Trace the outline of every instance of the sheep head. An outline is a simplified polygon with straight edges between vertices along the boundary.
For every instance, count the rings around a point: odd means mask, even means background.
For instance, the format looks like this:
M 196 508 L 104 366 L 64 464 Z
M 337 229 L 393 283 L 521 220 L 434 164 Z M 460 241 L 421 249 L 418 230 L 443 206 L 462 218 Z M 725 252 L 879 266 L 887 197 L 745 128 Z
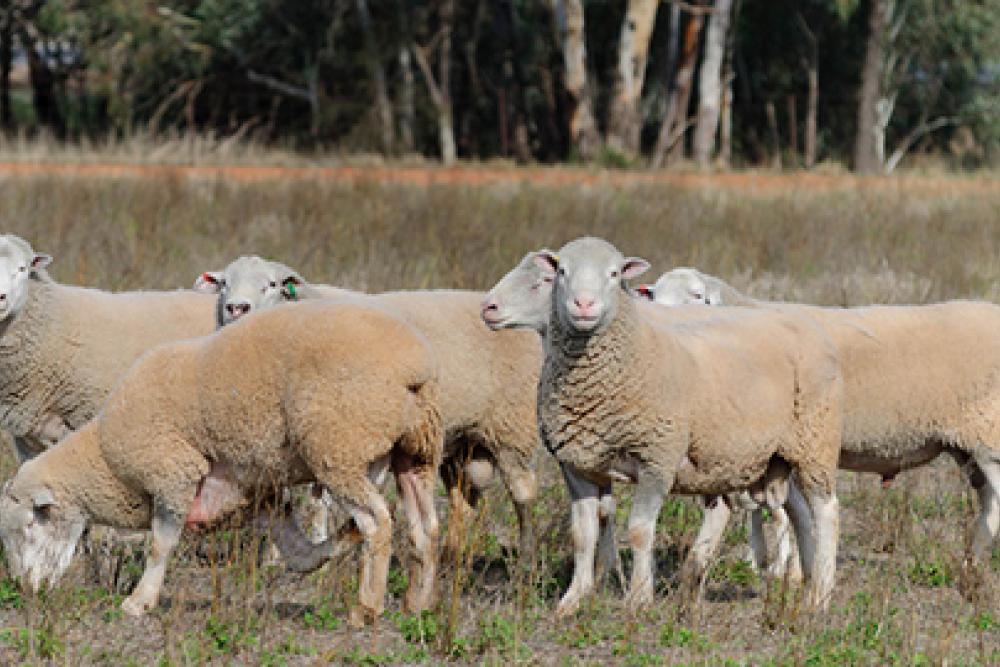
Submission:
M 552 307 L 555 315 L 567 332 L 582 335 L 588 335 L 602 331 L 613 321 L 617 314 L 620 298 L 626 287 L 625 281 L 642 275 L 649 267 L 649 263 L 638 257 L 624 257 L 616 248 L 606 241 L 591 237 L 585 237 L 567 243 L 557 254 L 543 251 L 536 255 L 535 260 L 538 265 L 555 273 Z
M 83 512 L 33 475 L 34 460 L 24 464 L 14 479 L 6 483 L 0 496 L 0 535 L 11 573 L 25 585 L 36 591 L 44 585 L 54 585 L 65 572 L 71 561 L 77 544 L 87 523 Z
M 1 235 L 0 240 L 0 321 L 4 321 L 17 315 L 27 302 L 29 278 L 36 276 L 53 261 L 49 255 L 36 253 L 26 241 L 14 235 Z

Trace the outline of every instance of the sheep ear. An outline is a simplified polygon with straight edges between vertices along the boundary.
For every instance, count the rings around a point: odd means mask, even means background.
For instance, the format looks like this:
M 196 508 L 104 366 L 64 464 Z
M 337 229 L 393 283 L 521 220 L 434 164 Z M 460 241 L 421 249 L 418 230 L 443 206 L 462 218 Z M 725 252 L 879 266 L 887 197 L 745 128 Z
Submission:
M 212 293 L 220 293 L 224 280 L 222 272 L 204 272 L 195 281 L 193 288 L 198 291 Z
M 646 260 L 636 257 L 629 257 L 624 260 L 621 270 L 621 277 L 626 280 L 635 278 L 643 274 L 650 268 L 650 264 Z
M 50 255 L 41 253 L 35 253 L 31 263 L 31 269 L 43 269 L 50 265 L 53 259 Z
M 533 254 L 533 260 L 536 266 L 546 273 L 555 274 L 559 266 L 559 258 L 557 254 L 546 249 L 543 249 Z
M 48 488 L 42 488 L 32 492 L 32 501 L 34 509 L 41 510 L 56 505 L 55 497 Z

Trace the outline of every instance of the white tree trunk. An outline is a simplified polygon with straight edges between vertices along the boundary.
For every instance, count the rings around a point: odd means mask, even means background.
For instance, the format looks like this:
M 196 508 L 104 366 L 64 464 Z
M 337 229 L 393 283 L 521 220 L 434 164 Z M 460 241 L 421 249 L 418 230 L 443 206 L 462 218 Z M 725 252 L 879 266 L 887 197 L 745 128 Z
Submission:
M 565 87 L 573 101 L 573 108 L 570 121 L 570 135 L 572 144 L 583 159 L 590 159 L 596 153 L 600 140 L 592 108 L 592 104 L 587 81 L 584 11 L 582 0 L 552 0 L 552 8 L 559 26 L 565 73 Z
M 699 81 L 699 107 L 693 141 L 694 158 L 699 166 L 707 167 L 714 151 L 719 119 L 722 88 L 721 72 L 732 7 L 732 0 L 716 0 L 715 11 L 709 18 L 706 33 L 704 57 L 701 67 Z
M 646 68 L 650 38 L 654 27 L 659 0 L 629 0 L 622 27 L 619 45 L 617 74 L 609 120 L 608 142 L 609 146 L 628 155 L 638 154 L 641 125 L 641 120 L 638 102 L 641 94 Z

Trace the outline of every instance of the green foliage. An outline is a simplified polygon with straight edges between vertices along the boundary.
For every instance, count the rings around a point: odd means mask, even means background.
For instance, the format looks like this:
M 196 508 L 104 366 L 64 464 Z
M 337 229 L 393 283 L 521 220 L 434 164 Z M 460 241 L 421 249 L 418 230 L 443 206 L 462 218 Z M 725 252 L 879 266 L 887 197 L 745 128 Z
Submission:
M 954 577 L 949 565 L 941 560 L 935 560 L 922 558 L 918 558 L 912 565 L 908 573 L 910 581 L 918 585 L 932 587 L 940 587 L 953 585 Z
M 426 645 L 436 641 L 442 630 L 441 622 L 437 615 L 431 610 L 425 610 L 418 614 L 400 614 L 397 620 L 397 626 L 405 641 Z
M 372 32 L 368 35 L 354 3 L 317 0 L 282 3 L 269 0 L 167 0 L 151 5 L 123 0 L 76 3 L 65 0 L 41 0 L 19 16 L 26 28 L 19 40 L 34 36 L 50 71 L 31 80 L 60 82 L 34 96 L 14 95 L 14 120 L 19 131 L 40 125 L 60 136 L 102 138 L 129 135 L 143 128 L 172 135 L 189 132 L 255 138 L 311 150 L 380 151 L 382 138 L 373 108 L 376 86 L 366 45 L 371 38 L 398 129 L 400 106 L 410 84 L 415 108 L 413 150 L 426 155 L 438 154 L 438 129 L 430 92 L 413 60 L 413 43 L 437 47 L 442 31 L 440 4 L 428 1 L 369 3 Z M 820 158 L 843 159 L 850 154 L 855 133 L 857 88 L 868 32 L 870 2 L 855 0 L 774 0 L 766 3 L 739 3 L 735 24 L 734 158 L 737 164 L 769 164 L 776 130 L 787 165 L 798 163 L 788 144 L 793 122 L 796 136 L 803 136 L 807 61 L 815 54 L 821 72 L 818 120 Z M 476 158 L 520 156 L 534 160 L 580 162 L 579 147 L 570 138 L 571 109 L 562 83 L 561 14 L 551 10 L 560 4 L 516 1 L 509 3 L 455 3 L 449 97 L 460 154 Z M 982 165 L 1000 145 L 1000 113 L 997 108 L 1000 9 L 994 0 L 924 0 L 893 3 L 883 61 L 892 109 L 888 141 L 890 149 L 922 123 L 940 116 L 950 122 L 927 138 L 938 151 L 953 154 L 960 165 Z M 589 94 L 601 129 L 610 126 L 624 6 L 619 3 L 586 3 L 585 30 Z M 668 105 L 670 13 L 661 2 L 653 30 L 641 107 L 642 152 L 648 156 Z M 601 144 L 591 158 L 597 166 L 620 170 L 643 164 L 632 153 Z M 28 97 L 54 100 L 55 113 L 25 104 Z M 777 127 L 771 128 L 765 109 L 768 101 L 778 107 Z M 795 119 L 785 109 L 790 97 L 799 100 Z
M 306 611 L 303 617 L 303 621 L 306 627 L 317 630 L 324 630 L 329 631 L 336 630 L 340 624 L 340 615 L 327 605 L 321 605 L 310 611 Z
M 477 649 L 482 653 L 494 651 L 504 654 L 511 652 L 514 648 L 515 626 L 511 621 L 499 614 L 487 614 L 479 621 L 479 633 L 477 639 Z
M 204 629 L 204 636 L 209 640 L 211 649 L 220 654 L 235 653 L 246 647 L 256 645 L 259 641 L 255 628 L 250 624 L 244 624 L 231 620 L 222 620 L 213 616 L 207 619 Z
M 8 577 L 0 580 L 0 608 L 21 608 L 23 604 L 23 598 L 18 583 L 13 579 Z

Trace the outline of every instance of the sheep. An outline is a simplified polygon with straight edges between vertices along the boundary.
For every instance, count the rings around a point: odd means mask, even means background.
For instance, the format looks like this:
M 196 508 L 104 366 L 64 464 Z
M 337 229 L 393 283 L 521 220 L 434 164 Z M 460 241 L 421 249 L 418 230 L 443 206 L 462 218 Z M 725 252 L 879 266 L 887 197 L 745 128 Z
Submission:
M 308 283 L 301 275 L 283 264 L 248 255 L 235 260 L 222 271 L 208 271 L 200 275 L 194 287 L 218 295 L 217 315 L 222 325 L 279 303 L 323 299 L 370 304 L 389 310 L 424 334 L 437 356 L 441 370 L 441 398 L 446 434 L 445 456 L 441 474 L 449 493 L 450 517 L 445 542 L 446 554 L 460 554 L 464 521 L 481 492 L 493 481 L 496 467 L 508 488 L 519 521 L 521 554 L 530 556 L 534 552 L 530 509 L 537 492 L 535 466 L 539 450 L 534 399 L 542 359 L 540 343 L 528 332 L 507 332 L 500 336 L 491 333 L 479 319 L 481 293 L 457 290 L 403 291 L 370 295 L 330 286 Z
M 552 286 L 555 276 L 546 263 L 542 265 L 534 260 L 542 251 L 530 252 L 488 292 L 483 302 L 481 317 L 490 329 L 523 328 L 534 330 L 544 338 L 547 332 Z M 754 510 L 750 516 L 751 556 L 753 565 L 762 571 L 767 565 L 766 544 L 763 539 L 762 518 L 758 504 L 746 493 L 704 497 L 705 517 L 682 573 L 682 585 L 693 588 L 702 584 L 721 539 L 733 507 Z M 787 576 L 791 580 L 800 580 L 802 576 L 798 558 L 794 554 L 790 538 L 791 527 L 786 512 L 779 503 L 768 508 L 774 513 L 779 541 L 777 557 L 766 570 L 773 576 Z M 598 550 L 598 571 L 605 571 L 618 564 L 614 537 L 615 502 L 609 486 L 600 489 L 600 534 Z M 648 321 L 667 324 L 678 319 L 703 317 L 704 313 L 696 309 L 679 309 L 670 313 L 649 304 L 644 293 L 638 292 L 636 305 L 642 317 Z M 789 500 L 801 515 L 805 512 L 801 495 L 791 486 Z M 786 575 L 785 564 L 791 567 Z
M 705 276 L 710 282 L 722 287 L 723 303 L 811 316 L 827 330 L 841 358 L 844 381 L 844 411 L 840 469 L 881 474 L 883 486 L 888 487 L 899 472 L 929 463 L 942 453 L 951 454 L 967 473 L 980 499 L 980 511 L 965 559 L 965 568 L 980 565 L 1000 528 L 1000 423 L 995 416 L 1000 400 L 1000 343 L 993 345 L 1000 322 L 1000 307 L 990 303 L 959 301 L 919 306 L 872 306 L 846 309 L 756 300 L 743 295 L 718 278 Z M 662 277 L 646 295 L 658 301 L 671 298 L 662 288 Z
M 756 306 L 760 302 L 739 292 L 722 280 L 689 267 L 679 267 L 661 275 L 654 285 L 642 284 L 635 290 L 639 295 L 665 306 L 690 305 L 699 305 Z
M 835 486 L 840 434 L 841 379 L 837 354 L 824 332 L 811 319 L 774 312 L 748 310 L 664 326 L 642 320 L 632 299 L 622 297 L 625 282 L 649 269 L 645 260 L 625 257 L 607 241 L 587 237 L 572 241 L 557 253 L 541 252 L 536 259 L 555 273 L 543 368 L 538 391 L 538 424 L 543 445 L 558 458 L 570 491 L 575 552 L 573 581 L 556 609 L 561 616 L 574 611 L 592 587 L 594 547 L 598 520 L 597 499 L 600 486 L 618 480 L 638 484 L 628 527 L 634 565 L 627 600 L 632 607 L 648 603 L 652 597 L 652 545 L 656 519 L 665 494 L 675 487 L 688 493 L 710 496 L 753 487 L 783 502 L 788 474 L 795 473 L 809 508 L 814 532 L 796 526 L 808 580 L 807 603 L 820 609 L 828 606 L 834 580 L 839 519 Z
M 143 352 L 160 343 L 209 334 L 214 301 L 208 297 L 188 291 L 109 293 L 97 290 L 59 284 L 50 278 L 45 268 L 53 261 L 50 255 L 35 252 L 27 242 L 14 235 L 1 235 L 0 240 L 0 424 L 12 434 L 18 459 L 22 462 L 40 453 L 94 416 L 117 381 Z
M 391 513 L 376 485 L 391 464 L 399 487 L 413 546 L 406 608 L 418 611 L 429 604 L 435 574 L 437 523 L 433 505 L 433 484 L 442 446 L 436 362 L 422 336 L 400 320 L 373 307 L 313 303 L 285 306 L 228 327 L 211 336 L 160 346 L 142 357 L 113 392 L 101 414 L 48 451 L 24 464 L 0 496 L 0 534 L 14 574 L 34 588 L 57 581 L 68 565 L 75 544 L 87 520 L 131 529 L 152 528 L 152 547 L 142 579 L 121 607 L 130 615 L 141 615 L 156 607 L 167 561 L 184 528 L 206 526 L 249 504 L 254 497 L 294 484 L 318 480 L 347 509 L 364 538 L 358 604 L 350 613 L 353 624 L 371 621 L 383 608 L 391 535 Z

